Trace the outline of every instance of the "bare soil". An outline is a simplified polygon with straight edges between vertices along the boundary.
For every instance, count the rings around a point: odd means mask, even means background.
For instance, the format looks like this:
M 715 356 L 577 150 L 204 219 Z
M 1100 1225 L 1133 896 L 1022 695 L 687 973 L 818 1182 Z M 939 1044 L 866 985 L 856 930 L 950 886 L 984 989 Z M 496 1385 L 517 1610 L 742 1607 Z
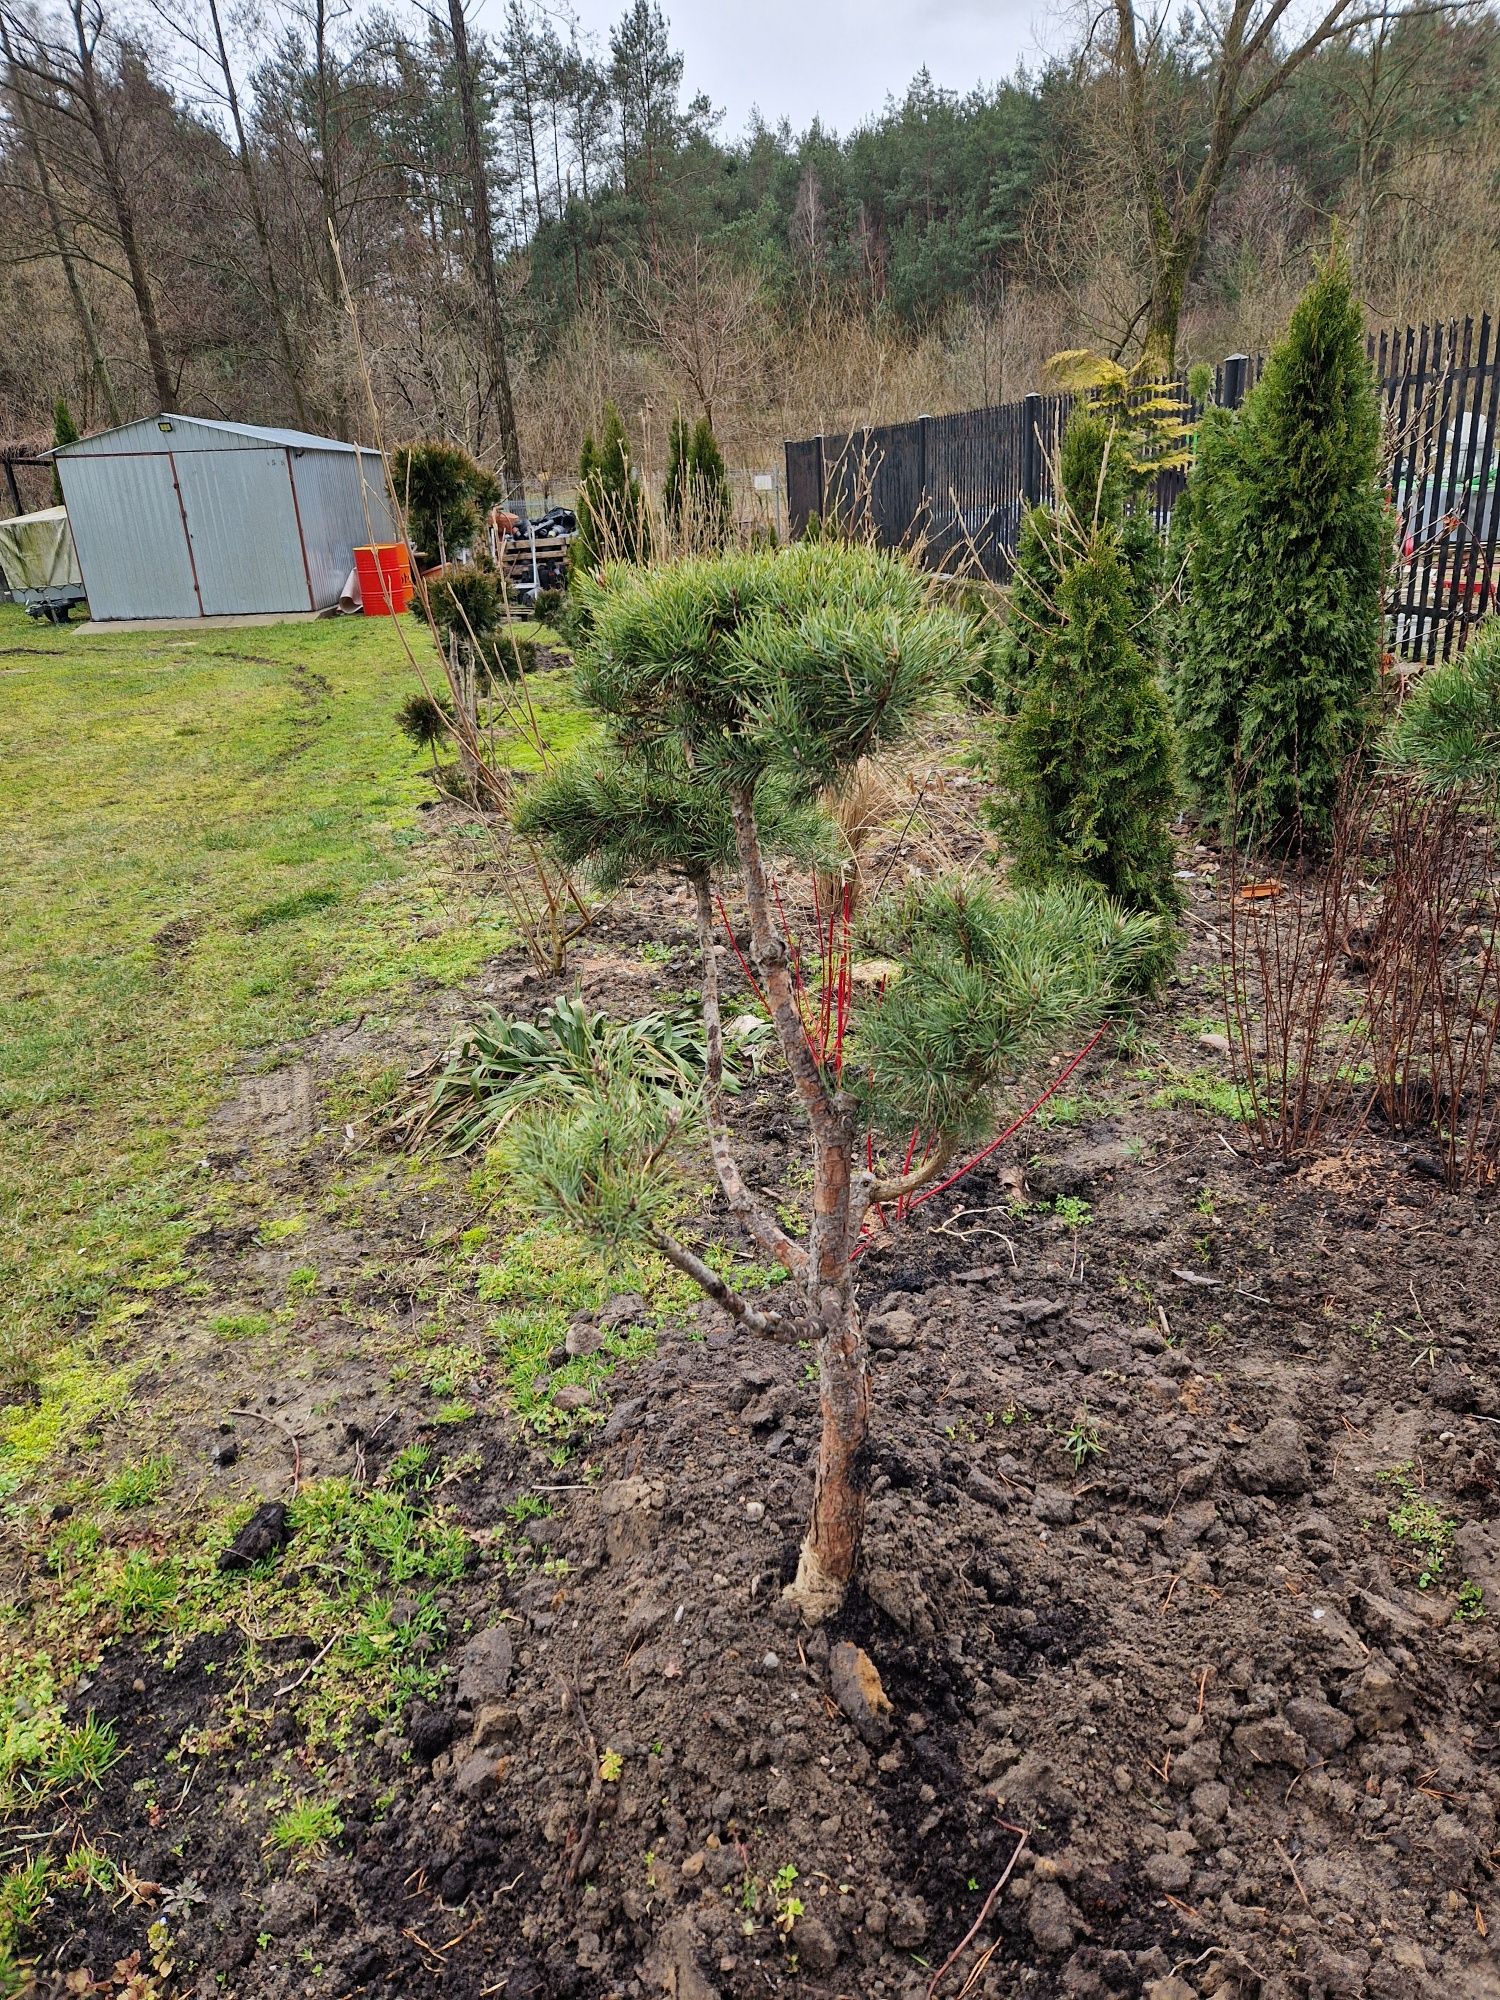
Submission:
M 1495 1371 L 1500 1262 L 1493 1195 L 1446 1193 L 1397 1138 L 1367 1133 L 1294 1173 L 1255 1161 L 1243 1125 L 1154 1101 L 1171 1072 L 1229 1075 L 1224 1051 L 1203 1040 L 1217 959 L 1201 949 L 1129 1053 L 1096 1055 L 1071 1083 L 1073 1121 L 1033 1127 L 861 1263 L 876 1379 L 864 1580 L 833 1629 L 803 1632 L 780 1603 L 807 1505 L 817 1403 L 804 1352 L 750 1343 L 705 1308 L 612 1383 L 612 1407 L 566 1464 L 510 1419 L 467 1429 L 479 1460 L 438 1496 L 475 1535 L 472 1565 L 448 1592 L 444 1694 L 357 1738 L 328 1775 L 345 1831 L 303 1869 L 269 1865 L 240 1808 L 264 1760 L 299 1758 L 297 1675 L 316 1649 L 312 1633 L 240 1705 L 273 1716 L 265 1735 L 225 1726 L 230 1636 L 164 1649 L 121 1636 L 74 1705 L 116 1722 L 126 1754 L 105 1781 L 89 1830 L 170 1896 L 178 1969 L 162 1990 L 260 2000 L 307 1994 L 526 2000 L 988 1997 L 1487 2000 L 1500 1995 L 1495 1864 L 1500 1786 L 1500 1388 Z M 226 1106 L 216 1173 L 231 1177 L 267 1148 L 277 1186 L 316 1193 L 362 1148 L 392 1189 L 381 1243 L 318 1218 L 309 1237 L 271 1250 L 229 1227 L 199 1247 L 216 1296 L 253 1302 L 306 1262 L 341 1304 L 306 1333 L 313 1366 L 278 1395 L 240 1349 L 165 1340 L 155 1388 L 185 1455 L 206 1464 L 230 1406 L 260 1413 L 213 1492 L 284 1497 L 292 1433 L 303 1473 L 379 1471 L 432 1425 L 430 1398 L 360 1356 L 359 1311 L 412 1312 L 443 1225 L 467 1226 L 461 1184 L 422 1196 L 325 1105 L 353 1054 L 416 1061 L 440 1046 L 477 997 L 468 992 L 310 1048 Z M 686 936 L 686 909 L 666 887 L 603 919 L 569 974 L 625 1012 L 665 983 L 637 947 Z M 72 1992 L 141 1945 L 140 1907 L 63 1890 L 44 1914 L 38 1992 Z M 793 1130 L 771 1079 L 735 1109 L 752 1178 L 775 1186 Z M 1451 1530 L 1439 1575 L 1420 1588 L 1421 1553 L 1390 1529 L 1395 1467 Z M 508 1500 L 546 1488 L 555 1512 L 525 1527 L 539 1560 L 508 1576 L 492 1532 Z M 891 1706 L 860 1709 L 830 1655 L 863 1648 Z M 486 979 L 500 1005 L 524 1005 L 547 990 L 508 961 Z M 183 1781 L 166 1761 L 191 1731 L 221 1731 Z M 1459 1618 L 1461 1581 L 1483 1588 L 1482 1617 Z

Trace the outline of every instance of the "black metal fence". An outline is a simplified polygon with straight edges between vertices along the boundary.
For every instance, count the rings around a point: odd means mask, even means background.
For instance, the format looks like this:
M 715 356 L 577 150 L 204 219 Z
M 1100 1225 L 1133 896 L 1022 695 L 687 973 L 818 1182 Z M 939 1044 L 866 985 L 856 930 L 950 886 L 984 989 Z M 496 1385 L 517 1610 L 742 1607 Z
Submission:
M 1447 658 L 1461 646 L 1471 626 L 1500 601 L 1500 350 L 1490 314 L 1479 319 L 1415 326 L 1371 337 L 1368 346 L 1385 410 L 1388 480 L 1398 544 L 1389 606 L 1391 650 L 1413 661 Z M 1066 395 L 1033 395 L 1009 404 L 786 443 L 788 516 L 794 536 L 815 519 L 829 520 L 889 548 L 914 547 L 936 568 L 978 571 L 1001 583 L 1011 574 L 1024 510 L 1052 502 L 1055 447 L 1073 398 Z M 1261 357 L 1233 356 L 1215 369 L 1214 400 L 1236 408 L 1260 373 Z M 1159 477 L 1152 502 L 1157 524 L 1164 532 L 1185 479 L 1179 471 Z M 1197 413 L 1184 383 L 1179 389 L 1189 417 Z

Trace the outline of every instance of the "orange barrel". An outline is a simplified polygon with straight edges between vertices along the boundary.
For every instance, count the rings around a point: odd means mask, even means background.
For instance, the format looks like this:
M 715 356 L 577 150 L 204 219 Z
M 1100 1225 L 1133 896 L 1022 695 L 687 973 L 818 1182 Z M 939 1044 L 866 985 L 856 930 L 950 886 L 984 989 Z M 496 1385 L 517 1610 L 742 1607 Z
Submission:
M 413 592 L 408 549 L 404 542 L 355 548 L 353 552 L 365 616 L 385 616 L 405 611 L 409 607 Z

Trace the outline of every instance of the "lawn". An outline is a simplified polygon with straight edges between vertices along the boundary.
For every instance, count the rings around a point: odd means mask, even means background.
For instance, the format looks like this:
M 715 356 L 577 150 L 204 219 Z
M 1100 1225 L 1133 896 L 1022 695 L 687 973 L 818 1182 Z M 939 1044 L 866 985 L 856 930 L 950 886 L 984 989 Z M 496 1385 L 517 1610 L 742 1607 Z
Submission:
M 274 1063 L 282 1045 L 362 1012 L 387 1008 L 415 982 L 458 979 L 502 942 L 499 916 L 467 893 L 451 839 L 426 831 L 432 779 L 392 721 L 414 678 L 398 632 L 386 621 L 345 620 L 221 631 L 86 636 L 39 626 L 0 606 L 0 847 L 0 1296 L 0 1399 L 29 1383 L 68 1339 L 137 1310 L 141 1295 L 174 1281 L 193 1221 L 204 1125 L 237 1065 Z

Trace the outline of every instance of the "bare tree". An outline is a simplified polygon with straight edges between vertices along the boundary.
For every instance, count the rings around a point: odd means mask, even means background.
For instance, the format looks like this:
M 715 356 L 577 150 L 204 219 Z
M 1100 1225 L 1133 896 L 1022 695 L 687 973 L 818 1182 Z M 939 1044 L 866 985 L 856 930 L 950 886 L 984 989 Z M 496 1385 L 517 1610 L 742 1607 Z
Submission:
M 524 477 L 511 387 L 493 239 L 486 151 L 477 102 L 475 67 L 462 0 L 449 0 L 449 16 L 470 194 L 469 247 L 496 412 L 502 479 L 511 500 L 524 501 Z
M 260 254 L 261 273 L 283 369 L 300 426 L 311 427 L 303 386 L 303 371 L 293 330 L 290 305 L 283 286 L 256 152 L 248 135 L 238 80 L 227 42 L 219 0 L 201 0 L 205 11 L 202 19 L 185 10 L 180 0 L 149 0 L 154 12 L 193 52 L 200 66 L 199 74 L 228 117 L 248 215 Z
M 1147 293 L 1136 315 L 1145 356 L 1164 373 L 1172 369 L 1185 290 L 1206 241 L 1213 208 L 1233 154 L 1248 129 L 1315 52 L 1379 23 L 1452 11 L 1469 0 L 1433 0 L 1433 5 L 1363 7 L 1358 0 L 1328 0 L 1309 18 L 1293 15 L 1292 0 L 1205 0 L 1196 22 L 1202 46 L 1200 83 L 1206 100 L 1206 118 L 1183 132 L 1165 107 L 1176 94 L 1167 86 L 1167 67 L 1181 51 L 1170 35 L 1173 15 L 1159 0 L 1153 11 L 1138 10 L 1133 0 L 1112 0 L 1095 24 L 1107 76 L 1118 95 L 1118 118 L 1126 165 L 1143 213 L 1148 273 Z
M 99 336 L 93 312 L 79 275 L 78 259 L 64 224 L 62 209 L 29 94 L 22 81 L 5 15 L 0 9 L 0 49 L 5 55 L 7 80 L 36 174 L 56 254 L 63 270 L 70 300 L 88 356 L 91 371 L 112 423 L 122 423 L 123 415 Z
M 659 252 L 654 267 L 639 263 L 622 269 L 622 288 L 638 330 L 659 349 L 670 366 L 689 383 L 712 427 L 725 398 L 740 390 L 753 375 L 764 347 L 768 309 L 765 293 L 755 274 L 733 265 L 694 237 L 675 252 Z
M 63 38 L 50 42 L 38 31 L 22 30 L 12 16 L 7 51 L 9 70 L 18 95 L 30 97 L 32 105 L 63 117 L 81 133 L 103 203 L 109 230 L 120 249 L 144 339 L 153 390 L 159 407 L 169 408 L 175 399 L 175 384 L 143 246 L 132 179 L 125 159 L 123 119 L 116 115 L 102 54 L 107 45 L 103 0 L 68 0 Z

